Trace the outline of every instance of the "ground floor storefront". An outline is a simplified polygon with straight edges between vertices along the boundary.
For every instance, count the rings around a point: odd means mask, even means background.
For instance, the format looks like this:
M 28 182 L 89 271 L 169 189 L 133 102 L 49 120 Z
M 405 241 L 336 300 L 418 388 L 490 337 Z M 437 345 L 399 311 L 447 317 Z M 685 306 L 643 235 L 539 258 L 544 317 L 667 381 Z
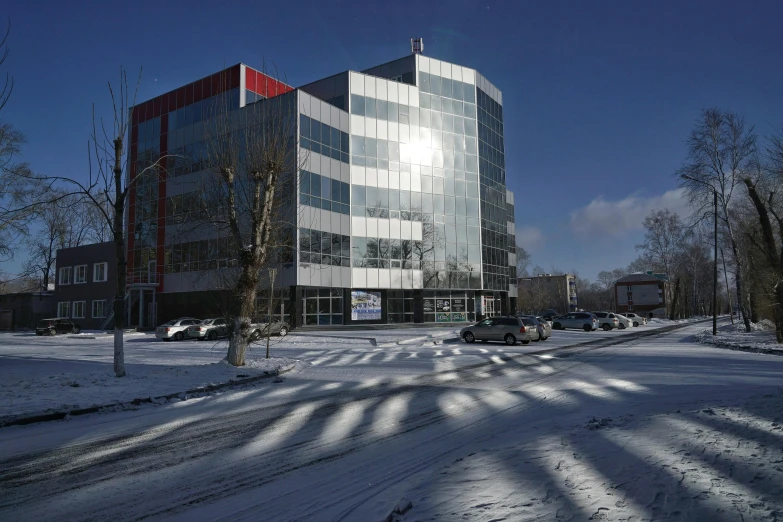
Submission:
M 332 288 L 293 286 L 272 291 L 260 289 L 257 298 L 257 320 L 263 320 L 270 315 L 277 319 L 281 319 L 295 327 L 303 326 L 360 325 L 436 323 L 468 323 L 487 317 L 512 313 L 516 304 L 516 298 L 509 298 L 506 292 L 463 290 L 407 290 Z M 224 316 L 230 308 L 230 292 L 179 292 L 157 294 L 157 324 L 183 316 L 202 318 Z

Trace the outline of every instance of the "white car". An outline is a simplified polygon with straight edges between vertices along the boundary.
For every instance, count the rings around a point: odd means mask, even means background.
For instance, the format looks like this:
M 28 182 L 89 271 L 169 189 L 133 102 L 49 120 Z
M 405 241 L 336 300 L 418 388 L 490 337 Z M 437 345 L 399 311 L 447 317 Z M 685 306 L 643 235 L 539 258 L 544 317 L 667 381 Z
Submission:
M 638 315 L 634 313 L 628 313 L 624 315 L 632 321 L 633 326 L 636 327 L 647 324 L 647 320 L 645 317 Z
M 617 318 L 619 323 L 619 328 L 622 329 L 631 328 L 632 324 L 633 326 L 633 321 L 626 316 L 623 315 L 618 313 L 614 313 Z
M 189 326 L 197 325 L 201 322 L 199 319 L 190 317 L 182 317 L 184 318 L 175 319 L 157 327 L 155 333 L 156 337 L 165 341 L 177 340 L 178 341 L 186 337 L 186 331 Z

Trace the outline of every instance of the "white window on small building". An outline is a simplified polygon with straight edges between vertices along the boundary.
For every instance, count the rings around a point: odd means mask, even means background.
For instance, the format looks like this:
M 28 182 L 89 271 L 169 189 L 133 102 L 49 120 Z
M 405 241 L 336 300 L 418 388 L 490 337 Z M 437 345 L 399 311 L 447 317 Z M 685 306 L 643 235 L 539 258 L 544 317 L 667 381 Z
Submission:
M 63 285 L 67 285 L 72 283 L 72 279 L 73 267 L 61 267 L 59 275 L 59 284 Z
M 93 282 L 103 282 L 107 281 L 107 265 L 106 261 L 101 263 L 95 263 L 94 266 Z
M 628 305 L 627 306 L 628 311 L 632 311 L 633 309 L 633 305 L 630 304 Z
M 79 265 L 75 267 L 74 282 L 76 284 L 82 283 L 86 283 L 87 265 Z
M 60 318 L 70 318 L 70 302 L 59 302 L 57 309 L 57 316 Z
M 92 303 L 92 318 L 106 318 L 106 300 L 93 300 Z
M 84 318 L 85 316 L 86 301 L 74 301 L 73 305 L 72 318 Z

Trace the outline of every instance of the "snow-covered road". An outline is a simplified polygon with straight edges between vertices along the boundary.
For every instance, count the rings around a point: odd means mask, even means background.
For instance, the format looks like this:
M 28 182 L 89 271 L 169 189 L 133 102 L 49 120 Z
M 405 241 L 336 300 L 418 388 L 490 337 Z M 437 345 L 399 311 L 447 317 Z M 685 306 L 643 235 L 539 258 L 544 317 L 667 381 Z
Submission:
M 400 520 L 526 520 L 585 519 L 783 520 L 783 358 L 723 350 L 694 343 L 688 338 L 703 327 L 690 326 L 678 331 L 612 345 L 528 353 L 569 343 L 562 331 L 550 341 L 511 349 L 498 345 L 464 345 L 445 340 L 435 346 L 427 339 L 360 345 L 349 340 L 333 353 L 315 346 L 286 349 L 285 357 L 310 357 L 314 365 L 290 374 L 283 383 L 271 383 L 164 406 L 83 417 L 73 421 L 0 429 L 0 520 L 122 520 L 127 519 L 224 520 L 382 520 L 403 496 L 414 505 Z M 623 339 L 612 332 L 599 338 L 610 344 Z

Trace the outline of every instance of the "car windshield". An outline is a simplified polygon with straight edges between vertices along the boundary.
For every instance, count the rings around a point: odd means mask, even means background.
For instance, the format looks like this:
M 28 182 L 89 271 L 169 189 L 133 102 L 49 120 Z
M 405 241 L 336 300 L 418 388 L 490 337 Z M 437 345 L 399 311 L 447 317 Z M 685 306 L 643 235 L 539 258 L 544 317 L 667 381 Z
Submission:
M 174 326 L 177 324 L 178 320 L 173 320 L 168 322 L 167 322 L 162 325 L 163 326 Z
M 40 321 L 39 326 L 46 327 L 50 325 L 53 321 L 54 320 L 49 319 L 45 319 Z
M 211 325 L 213 322 L 214 324 L 215 319 L 204 319 L 198 324 L 205 325 Z

